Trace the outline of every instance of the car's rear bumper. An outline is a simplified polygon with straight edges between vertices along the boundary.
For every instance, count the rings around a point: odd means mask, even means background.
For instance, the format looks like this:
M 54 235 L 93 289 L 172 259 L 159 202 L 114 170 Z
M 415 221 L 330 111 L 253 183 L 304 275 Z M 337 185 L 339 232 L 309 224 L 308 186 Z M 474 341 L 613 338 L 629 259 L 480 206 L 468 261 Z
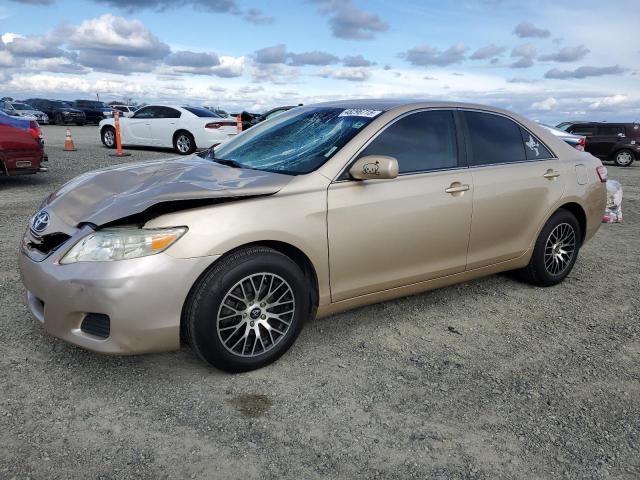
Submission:
M 185 259 L 177 259 L 165 253 L 136 259 L 110 262 L 83 262 L 61 266 L 54 255 L 39 262 L 32 259 L 21 251 L 19 262 L 22 278 L 27 290 L 27 304 L 33 315 L 41 322 L 48 333 L 76 345 L 97 352 L 112 354 L 133 354 L 160 351 L 177 350 L 180 345 L 180 321 L 182 309 L 189 291 L 196 280 L 218 257 L 204 257 Z M 82 326 L 86 316 L 91 313 L 108 316 L 109 333 L 106 338 L 89 333 Z

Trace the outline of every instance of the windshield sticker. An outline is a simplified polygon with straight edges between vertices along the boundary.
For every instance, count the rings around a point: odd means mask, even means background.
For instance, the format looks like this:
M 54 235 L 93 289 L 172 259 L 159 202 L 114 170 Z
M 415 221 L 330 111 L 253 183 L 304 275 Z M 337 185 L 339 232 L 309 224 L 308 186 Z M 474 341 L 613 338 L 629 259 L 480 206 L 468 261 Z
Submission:
M 337 147 L 335 146 L 333 146 L 325 153 L 324 157 L 329 158 L 337 149 Z
M 376 116 L 381 113 L 381 111 L 365 109 L 346 109 L 337 116 L 341 117 L 345 117 L 350 116 L 361 117 L 372 118 Z
M 529 141 L 524 144 L 530 149 L 530 150 L 535 152 L 536 157 L 540 156 L 539 155 L 539 143 L 530 135 Z

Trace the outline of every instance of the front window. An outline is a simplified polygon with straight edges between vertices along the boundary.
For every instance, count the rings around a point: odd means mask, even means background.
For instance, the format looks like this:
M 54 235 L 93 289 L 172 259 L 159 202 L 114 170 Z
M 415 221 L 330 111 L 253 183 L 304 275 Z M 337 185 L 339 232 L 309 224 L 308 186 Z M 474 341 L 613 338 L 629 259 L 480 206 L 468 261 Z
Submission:
M 26 104 L 22 103 L 11 103 L 12 107 L 16 110 L 34 110 L 32 107 Z
M 294 175 L 305 174 L 315 170 L 327 161 L 378 115 L 381 111 L 351 108 L 325 107 L 303 107 L 281 114 L 254 127 L 215 150 L 209 157 L 222 162 L 226 161 L 240 167 Z

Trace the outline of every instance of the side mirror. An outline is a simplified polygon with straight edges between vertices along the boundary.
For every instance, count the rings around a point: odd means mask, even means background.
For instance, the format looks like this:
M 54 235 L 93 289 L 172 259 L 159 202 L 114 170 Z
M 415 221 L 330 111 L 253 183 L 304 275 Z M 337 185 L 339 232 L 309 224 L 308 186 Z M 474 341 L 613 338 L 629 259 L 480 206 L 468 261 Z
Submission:
M 399 172 L 398 162 L 396 158 L 388 156 L 378 155 L 369 155 L 360 158 L 349 168 L 349 173 L 352 178 L 360 180 L 387 179 L 392 179 L 397 177 Z
M 619 133 L 616 135 L 620 138 L 625 138 L 625 134 L 623 133 Z

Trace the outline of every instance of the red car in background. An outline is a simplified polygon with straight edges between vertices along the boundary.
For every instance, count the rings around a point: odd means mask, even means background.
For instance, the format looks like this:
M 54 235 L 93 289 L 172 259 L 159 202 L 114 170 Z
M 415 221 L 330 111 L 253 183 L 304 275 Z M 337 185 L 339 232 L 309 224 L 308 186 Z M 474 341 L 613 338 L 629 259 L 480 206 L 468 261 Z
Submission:
M 43 133 L 36 121 L 10 116 L 0 111 L 0 174 L 8 175 L 27 174 L 47 171 L 47 168 L 42 166 L 42 162 L 47 161 L 47 157 L 44 151 Z

